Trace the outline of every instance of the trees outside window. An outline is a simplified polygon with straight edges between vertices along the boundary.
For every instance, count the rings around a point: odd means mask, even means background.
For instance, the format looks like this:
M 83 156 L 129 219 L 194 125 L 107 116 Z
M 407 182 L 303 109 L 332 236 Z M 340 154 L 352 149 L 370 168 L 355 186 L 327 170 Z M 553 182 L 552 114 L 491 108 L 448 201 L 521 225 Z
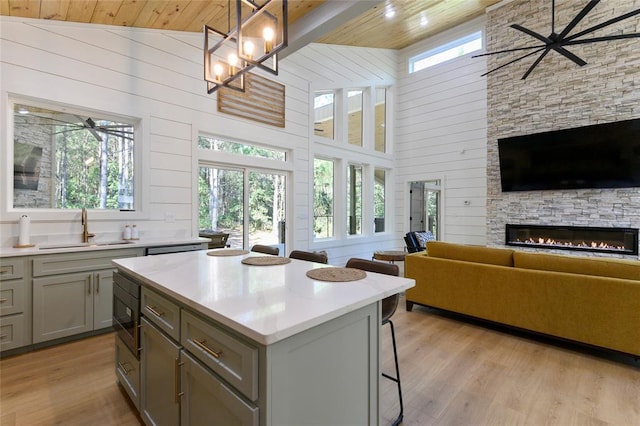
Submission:
M 316 158 L 314 158 L 314 221 L 313 225 L 315 238 L 330 238 L 334 236 L 334 161 Z

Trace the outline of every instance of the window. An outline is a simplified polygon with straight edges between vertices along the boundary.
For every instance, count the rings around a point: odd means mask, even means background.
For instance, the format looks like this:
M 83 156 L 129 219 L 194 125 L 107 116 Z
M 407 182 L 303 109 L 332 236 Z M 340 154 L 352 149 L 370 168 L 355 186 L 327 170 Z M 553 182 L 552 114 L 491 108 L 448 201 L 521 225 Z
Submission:
M 348 139 L 349 144 L 357 146 L 362 146 L 363 142 L 363 90 L 349 90 L 347 100 L 347 117 Z
M 247 156 L 286 161 L 286 152 L 277 150 L 270 149 L 253 145 L 235 142 L 214 137 L 199 136 L 198 141 L 198 147 L 200 148 L 237 154 Z
M 478 50 L 482 49 L 482 32 L 479 31 L 428 51 L 409 59 L 409 73 L 416 72 L 427 68 L 456 58 Z
M 334 237 L 334 161 L 321 159 L 316 158 L 314 162 L 314 234 L 315 238 L 329 238 Z
M 135 129 L 134 120 L 110 117 L 106 114 L 16 102 L 14 106 L 14 155 L 13 208 L 39 208 L 76 209 L 85 207 L 91 209 L 132 210 L 136 208 L 134 189 Z
M 358 165 L 349 165 L 347 169 L 347 217 L 348 235 L 360 235 L 362 232 L 362 167 Z
M 386 176 L 385 170 L 375 168 L 374 173 L 374 184 L 373 188 L 374 196 L 374 225 L 375 227 L 374 232 L 384 232 L 385 228 L 385 180 Z
M 375 151 L 384 153 L 386 150 L 386 100 L 387 88 L 376 88 L 375 93 L 374 130 L 374 135 Z
M 314 96 L 314 135 L 333 140 L 334 136 L 335 96 L 334 92 L 316 92 Z

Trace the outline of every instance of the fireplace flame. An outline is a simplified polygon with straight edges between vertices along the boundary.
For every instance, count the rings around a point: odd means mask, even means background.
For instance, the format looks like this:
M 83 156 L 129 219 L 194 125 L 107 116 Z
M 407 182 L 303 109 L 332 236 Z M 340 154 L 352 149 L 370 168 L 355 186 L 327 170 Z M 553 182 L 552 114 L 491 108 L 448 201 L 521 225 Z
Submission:
M 539 237 L 535 238 L 531 237 L 523 241 L 517 238 L 516 243 L 541 245 L 553 247 L 564 247 L 587 248 L 599 249 L 617 251 L 625 251 L 625 246 L 611 244 L 601 241 L 594 241 L 588 242 L 584 241 L 578 242 L 555 240 L 551 238 Z

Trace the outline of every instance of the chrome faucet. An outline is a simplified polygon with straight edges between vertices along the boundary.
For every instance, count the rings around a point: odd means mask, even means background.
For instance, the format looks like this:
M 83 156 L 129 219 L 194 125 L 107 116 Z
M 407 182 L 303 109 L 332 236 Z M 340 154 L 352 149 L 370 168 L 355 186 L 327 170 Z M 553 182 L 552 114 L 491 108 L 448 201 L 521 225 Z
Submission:
M 95 237 L 95 234 L 91 233 L 88 232 L 88 227 L 87 212 L 86 208 L 82 208 L 81 219 L 83 227 L 82 240 L 83 243 L 88 243 L 90 238 Z

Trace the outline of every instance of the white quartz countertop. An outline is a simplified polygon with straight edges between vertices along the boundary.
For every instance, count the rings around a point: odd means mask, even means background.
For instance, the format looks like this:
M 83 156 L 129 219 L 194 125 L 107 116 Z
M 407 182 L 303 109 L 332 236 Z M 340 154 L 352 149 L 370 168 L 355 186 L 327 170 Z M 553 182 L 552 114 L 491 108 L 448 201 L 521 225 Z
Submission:
M 40 255 L 79 252 L 133 248 L 144 248 L 148 247 L 178 245 L 207 243 L 211 240 L 207 238 L 193 237 L 191 238 L 159 238 L 161 239 L 146 238 L 138 240 L 128 240 L 98 241 L 87 243 L 64 243 L 37 245 L 33 247 L 22 248 L 4 247 L 0 248 L 0 257 L 10 257 Z
M 330 266 L 293 259 L 285 265 L 257 266 L 241 264 L 243 257 L 259 255 L 255 253 L 236 256 L 208 256 L 206 249 L 201 251 L 114 260 L 114 264 L 122 271 L 139 279 L 143 284 L 173 298 L 203 315 L 223 324 L 260 344 L 269 345 L 414 286 L 415 280 L 367 272 L 366 278 L 349 282 L 331 282 L 317 281 L 307 277 L 306 272 L 311 269 Z

